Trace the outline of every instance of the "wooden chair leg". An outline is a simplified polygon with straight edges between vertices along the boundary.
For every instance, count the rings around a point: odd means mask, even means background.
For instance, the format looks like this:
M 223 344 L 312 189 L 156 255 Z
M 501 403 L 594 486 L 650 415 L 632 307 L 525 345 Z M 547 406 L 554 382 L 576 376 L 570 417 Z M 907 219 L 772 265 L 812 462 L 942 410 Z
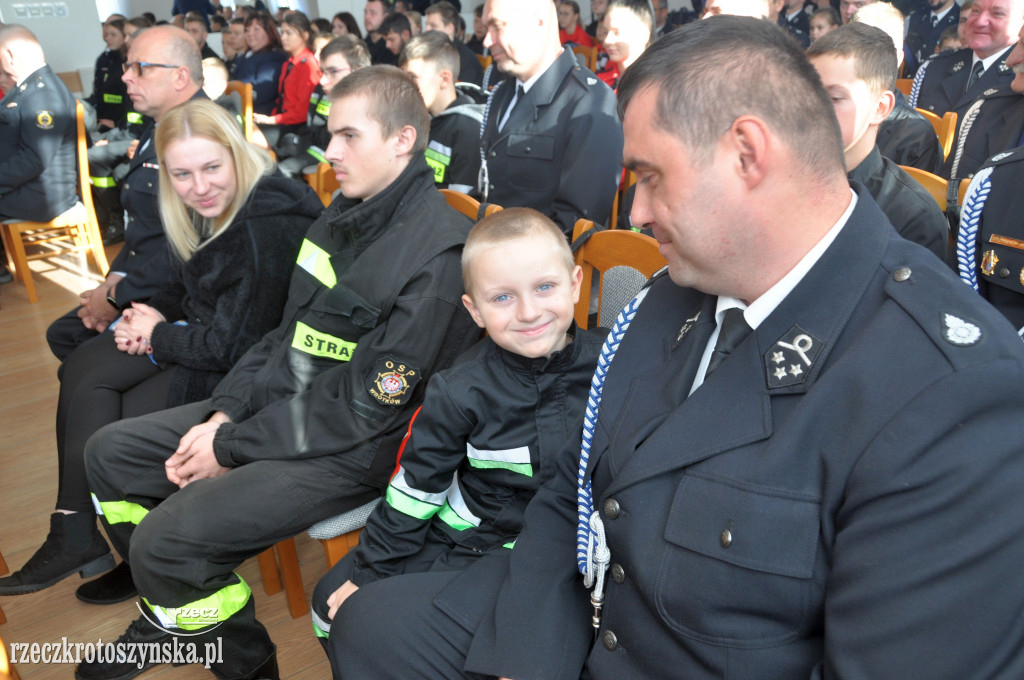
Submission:
M 325 556 L 329 570 L 352 549 L 358 545 L 359 537 L 362 530 L 360 529 L 329 539 L 321 540 Z
M 278 543 L 275 547 L 280 563 L 281 572 L 289 608 L 292 618 L 298 618 L 308 613 L 308 607 L 306 601 L 294 537 Z
M 5 252 L 6 264 L 10 272 L 14 275 L 16 279 L 21 280 L 21 272 L 16 269 L 13 254 L 13 246 L 11 243 L 11 227 L 5 224 L 0 223 L 0 242 L 2 242 Z
M 266 594 L 272 595 L 282 591 L 282 583 L 275 556 L 274 548 L 272 547 L 259 554 L 258 561 L 262 584 Z
M 14 265 L 26 288 L 28 299 L 30 303 L 37 303 L 38 299 L 22 238 L 20 233 L 16 227 L 7 224 L 5 228 L 8 232 L 10 244 L 13 250 L 12 255 L 14 259 Z
M 90 219 L 84 227 L 86 238 L 90 246 L 89 251 L 98 269 L 101 276 L 105 276 L 109 270 L 109 265 L 104 248 L 100 231 L 96 221 Z

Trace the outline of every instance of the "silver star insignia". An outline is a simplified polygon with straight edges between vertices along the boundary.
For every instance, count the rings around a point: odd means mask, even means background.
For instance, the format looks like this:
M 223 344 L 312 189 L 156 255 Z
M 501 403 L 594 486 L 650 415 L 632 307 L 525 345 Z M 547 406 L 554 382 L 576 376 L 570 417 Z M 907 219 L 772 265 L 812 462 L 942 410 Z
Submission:
M 782 352 L 774 352 L 772 355 L 772 361 L 777 364 L 784 362 L 784 356 Z
M 790 366 L 789 373 L 795 377 L 801 375 L 803 371 L 802 367 L 798 364 L 794 364 Z
M 952 69 L 953 72 L 956 72 L 960 70 L 965 66 L 965 62 L 960 61 Z
M 1010 68 L 1007 64 L 1003 63 L 999 63 L 998 66 L 999 70 L 1003 72 L 1010 70 Z
M 781 380 L 785 378 L 787 374 L 785 367 L 781 366 L 774 371 L 774 375 L 777 379 Z

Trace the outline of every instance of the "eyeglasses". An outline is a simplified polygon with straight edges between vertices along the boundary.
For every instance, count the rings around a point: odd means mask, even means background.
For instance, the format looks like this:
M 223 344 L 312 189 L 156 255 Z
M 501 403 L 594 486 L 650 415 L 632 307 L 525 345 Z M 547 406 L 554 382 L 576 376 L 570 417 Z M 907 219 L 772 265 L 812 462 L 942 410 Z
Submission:
M 123 72 L 127 73 L 130 69 L 134 70 L 137 77 L 143 77 L 143 67 L 166 68 L 179 68 L 179 66 L 175 65 L 137 61 L 124 63 L 122 65 Z

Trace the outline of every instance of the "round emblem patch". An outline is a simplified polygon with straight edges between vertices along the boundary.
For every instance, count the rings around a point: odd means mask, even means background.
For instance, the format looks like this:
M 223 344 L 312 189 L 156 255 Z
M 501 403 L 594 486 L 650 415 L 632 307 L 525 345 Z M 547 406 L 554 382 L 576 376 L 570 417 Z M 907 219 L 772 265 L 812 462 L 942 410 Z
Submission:
M 372 373 L 368 373 L 366 386 L 369 394 L 380 403 L 391 406 L 400 406 L 410 399 L 413 391 L 420 378 L 420 372 L 406 363 L 388 356 L 378 359 Z
M 52 111 L 42 110 L 37 112 L 36 117 L 36 122 L 38 128 L 45 129 L 52 129 L 54 125 L 54 120 Z

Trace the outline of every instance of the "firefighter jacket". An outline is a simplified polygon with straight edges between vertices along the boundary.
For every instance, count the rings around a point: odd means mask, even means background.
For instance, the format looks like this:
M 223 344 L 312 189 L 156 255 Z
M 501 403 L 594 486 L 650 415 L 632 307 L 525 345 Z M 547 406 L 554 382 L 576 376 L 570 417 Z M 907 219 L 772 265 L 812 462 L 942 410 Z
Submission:
M 521 530 L 525 508 L 539 487 L 554 475 L 559 452 L 565 450 L 566 441 L 579 441 L 588 389 L 604 337 L 594 332 L 577 331 L 575 341 L 549 357 L 529 358 L 504 350 L 487 337 L 463 356 L 455 366 L 431 378 L 421 412 L 415 421 L 400 460 L 400 469 L 389 485 L 385 499 L 370 516 L 354 557 L 351 579 L 357 586 L 398 573 L 429 570 L 435 557 L 443 556 L 448 547 L 458 545 L 478 554 L 511 546 Z
M 213 445 L 219 464 L 231 467 L 259 460 L 343 455 L 354 480 L 383 486 L 392 469 L 402 431 L 422 397 L 428 376 L 447 366 L 479 337 L 478 330 L 461 304 L 461 248 L 471 223 L 448 206 L 433 184 L 432 173 L 422 157 L 416 157 L 393 183 L 376 195 L 362 202 L 339 196 L 311 227 L 300 249 L 281 324 L 246 353 L 214 391 L 212 406 L 232 419 L 218 428 Z

